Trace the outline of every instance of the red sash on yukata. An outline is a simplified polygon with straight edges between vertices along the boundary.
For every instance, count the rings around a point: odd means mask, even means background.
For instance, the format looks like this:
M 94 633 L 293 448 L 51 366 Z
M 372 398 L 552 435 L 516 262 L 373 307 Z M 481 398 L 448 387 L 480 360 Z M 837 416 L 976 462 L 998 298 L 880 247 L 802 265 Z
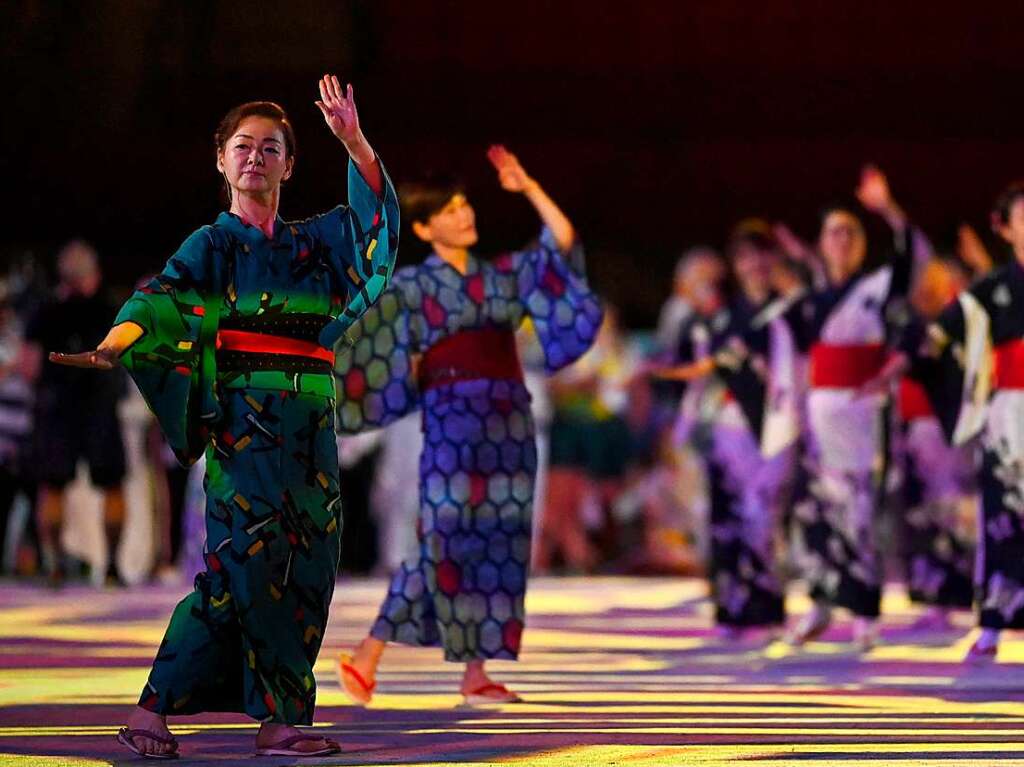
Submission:
M 1024 389 L 1024 340 L 1016 339 L 999 345 L 994 349 L 995 363 L 995 387 L 1001 389 Z
M 419 370 L 419 384 L 424 390 L 459 381 L 484 379 L 524 381 L 513 332 L 508 329 L 484 328 L 475 330 L 465 330 L 440 340 L 425 352 Z
M 904 378 L 900 381 L 899 398 L 899 411 L 902 419 L 906 422 L 921 418 L 933 416 L 934 412 L 924 387 L 918 382 L 908 378 Z
M 216 338 L 216 349 L 226 351 L 235 351 L 262 354 L 273 354 L 305 357 L 328 362 L 333 366 L 335 356 L 332 350 L 325 348 L 316 342 L 256 332 L 224 329 L 219 329 Z
M 858 388 L 872 379 L 880 372 L 886 361 L 887 354 L 886 347 L 882 344 L 861 344 L 839 345 L 816 343 L 810 348 L 810 378 L 811 386 L 817 388 Z

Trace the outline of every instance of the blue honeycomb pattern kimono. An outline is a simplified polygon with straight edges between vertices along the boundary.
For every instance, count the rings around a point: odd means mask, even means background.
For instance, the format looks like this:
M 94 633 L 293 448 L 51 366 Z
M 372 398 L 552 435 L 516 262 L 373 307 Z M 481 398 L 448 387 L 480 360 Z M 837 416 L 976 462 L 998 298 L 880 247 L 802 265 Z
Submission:
M 552 372 L 574 361 L 591 346 L 603 318 L 600 304 L 586 282 L 582 249 L 578 245 L 563 255 L 546 229 L 535 245 L 488 263 L 471 256 L 464 275 L 433 254 L 420 265 L 399 270 L 378 304 L 354 327 L 352 354 L 338 357 L 339 428 L 344 434 L 385 425 L 414 410 L 421 410 L 425 442 L 420 461 L 420 553 L 397 569 L 371 634 L 378 639 L 418 645 L 443 645 L 446 660 L 458 662 L 491 658 L 517 658 L 524 624 L 524 600 L 529 557 L 532 506 L 537 457 L 529 395 L 524 385 L 512 333 L 529 317 L 544 351 L 545 369 Z

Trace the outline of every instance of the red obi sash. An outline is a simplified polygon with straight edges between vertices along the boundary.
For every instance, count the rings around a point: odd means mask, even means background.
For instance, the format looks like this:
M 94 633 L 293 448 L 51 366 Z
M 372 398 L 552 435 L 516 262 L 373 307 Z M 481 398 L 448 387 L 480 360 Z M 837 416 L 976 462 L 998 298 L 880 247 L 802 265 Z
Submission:
M 524 381 L 513 332 L 507 329 L 485 328 L 485 329 L 461 331 L 438 342 L 428 349 L 421 360 L 418 378 L 421 388 L 428 389 L 457 381 L 483 379 Z
M 916 381 L 904 377 L 900 382 L 899 395 L 899 411 L 903 420 L 907 422 L 920 418 L 928 417 L 934 415 L 930 401 L 922 385 Z
M 858 388 L 876 376 L 882 369 L 887 359 L 887 350 L 883 344 L 834 345 L 818 343 L 812 346 L 810 352 L 810 383 L 813 388 Z
M 995 384 L 997 388 L 1006 389 L 1024 389 L 1024 340 L 1018 339 L 1003 343 L 995 348 Z
M 247 331 L 221 329 L 217 332 L 216 349 L 222 351 L 232 351 L 265 354 L 273 354 L 306 357 L 334 364 L 334 352 L 313 341 L 295 339 L 287 337 Z

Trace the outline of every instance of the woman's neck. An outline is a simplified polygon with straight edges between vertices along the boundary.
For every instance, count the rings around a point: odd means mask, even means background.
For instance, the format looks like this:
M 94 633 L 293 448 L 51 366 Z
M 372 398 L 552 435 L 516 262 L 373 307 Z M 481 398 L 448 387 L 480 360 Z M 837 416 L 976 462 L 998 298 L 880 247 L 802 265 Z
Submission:
M 467 249 L 463 248 L 454 248 L 434 243 L 434 252 L 444 261 L 450 265 L 461 274 L 465 274 L 467 270 L 469 253 Z
M 770 295 L 770 288 L 762 284 L 746 284 L 742 286 L 743 293 L 744 297 L 749 304 L 754 307 L 758 307 L 767 302 Z
M 230 212 L 238 217 L 246 224 L 260 229 L 268 239 L 274 236 L 274 225 L 278 214 L 279 198 L 279 189 L 260 196 L 241 194 L 235 191 L 232 196 Z

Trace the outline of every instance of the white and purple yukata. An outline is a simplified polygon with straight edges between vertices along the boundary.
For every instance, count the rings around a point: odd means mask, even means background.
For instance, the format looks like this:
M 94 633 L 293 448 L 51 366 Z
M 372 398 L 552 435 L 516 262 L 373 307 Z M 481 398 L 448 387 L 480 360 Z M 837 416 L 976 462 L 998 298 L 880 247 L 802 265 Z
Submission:
M 858 396 L 858 389 L 880 372 L 887 359 L 893 312 L 903 305 L 914 271 L 917 233 L 908 228 L 895 234 L 892 258 L 877 268 L 864 267 L 843 284 L 816 290 L 793 302 L 783 314 L 798 348 L 808 355 L 808 384 L 801 488 L 793 510 L 805 560 L 802 566 L 813 600 L 848 609 L 859 617 L 874 618 L 880 614 L 882 564 L 875 530 L 886 462 L 887 402 L 883 395 Z
M 711 355 L 717 370 L 711 381 L 694 384 L 685 396 L 711 410 L 705 448 L 710 493 L 709 572 L 717 624 L 740 628 L 778 625 L 784 621 L 784 585 L 779 573 L 779 547 L 782 507 L 792 481 L 796 443 L 799 432 L 798 409 L 799 360 L 788 327 L 779 320 L 772 302 L 756 308 L 740 298 L 708 320 L 691 319 L 682 333 L 678 357 L 681 361 Z
M 926 388 L 949 438 L 956 445 L 965 445 L 980 434 L 982 457 L 979 479 L 981 498 L 976 569 L 976 584 L 982 628 L 999 629 L 1024 629 L 1024 267 L 1015 259 L 977 282 L 928 327 L 927 335 L 918 348 L 913 372 Z

